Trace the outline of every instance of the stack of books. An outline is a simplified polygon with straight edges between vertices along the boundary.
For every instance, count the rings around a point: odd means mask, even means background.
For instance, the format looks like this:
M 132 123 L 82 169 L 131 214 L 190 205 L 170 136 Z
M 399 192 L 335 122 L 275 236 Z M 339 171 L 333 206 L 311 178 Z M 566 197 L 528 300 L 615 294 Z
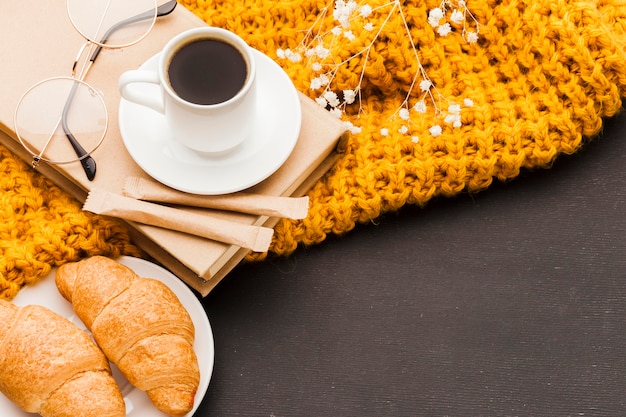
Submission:
M 3 64 L 0 68 L 0 83 L 3 94 L 0 103 L 0 143 L 30 163 L 32 157 L 17 140 L 13 119 L 16 108 L 23 93 L 36 82 L 55 76 L 69 76 L 77 52 L 85 41 L 72 25 L 67 14 L 65 0 L 52 0 L 45 2 L 25 0 L 5 4 L 0 15 L 0 37 L 4 40 L 2 48 Z M 118 114 L 121 99 L 118 90 L 118 80 L 121 72 L 138 68 L 158 52 L 177 33 L 206 24 L 188 10 L 179 5 L 172 14 L 159 18 L 149 35 L 137 44 L 120 50 L 104 50 L 90 71 L 86 81 L 103 93 L 109 116 L 109 126 L 103 143 L 92 155 L 97 162 L 97 174 L 93 181 L 88 180 L 79 163 L 56 165 L 41 163 L 37 169 L 80 201 L 84 201 L 90 191 L 96 188 L 122 195 L 127 179 L 133 177 L 151 179 L 137 164 L 126 150 L 118 124 Z M 135 243 L 203 296 L 207 295 L 248 253 L 247 249 L 163 228 L 128 221 Z M 334 164 L 345 142 L 345 129 L 342 123 L 304 95 L 298 93 L 302 110 L 302 126 L 296 145 L 285 163 L 269 177 L 245 192 L 277 196 L 301 196 Z M 252 225 L 274 227 L 278 218 L 229 212 L 189 209 L 193 212 Z

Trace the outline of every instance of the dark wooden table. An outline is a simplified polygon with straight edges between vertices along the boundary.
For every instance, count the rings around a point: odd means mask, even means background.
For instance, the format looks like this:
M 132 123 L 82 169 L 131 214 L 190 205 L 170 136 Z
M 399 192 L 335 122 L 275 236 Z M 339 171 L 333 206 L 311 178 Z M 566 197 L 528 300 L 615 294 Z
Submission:
M 604 133 L 574 156 L 558 158 L 552 169 L 524 172 L 517 180 L 497 185 L 482 193 L 434 201 L 425 208 L 409 207 L 313 247 L 299 249 L 292 257 L 238 266 L 203 302 L 213 328 L 216 346 L 215 367 L 209 391 L 195 416 L 626 416 L 626 114 L 607 121 Z

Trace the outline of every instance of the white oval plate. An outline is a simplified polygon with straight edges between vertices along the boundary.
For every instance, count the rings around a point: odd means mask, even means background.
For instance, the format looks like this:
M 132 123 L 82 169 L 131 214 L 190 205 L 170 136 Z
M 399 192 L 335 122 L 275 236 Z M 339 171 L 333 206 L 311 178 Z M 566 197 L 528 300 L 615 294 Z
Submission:
M 275 172 L 287 159 L 293 150 L 300 134 L 302 116 L 299 96 L 291 80 L 281 67 L 265 54 L 254 49 L 257 66 L 258 112 L 254 120 L 241 120 L 241 123 L 255 123 L 254 134 L 234 149 L 223 154 L 214 155 L 198 153 L 176 142 L 167 136 L 167 129 L 162 115 L 146 107 L 121 99 L 119 109 L 119 126 L 122 139 L 130 155 L 145 172 L 158 181 L 172 188 L 185 192 L 204 195 L 214 195 L 230 193 L 243 190 L 259 183 Z M 151 69 L 157 66 L 158 54 L 146 61 L 139 69 Z M 137 85 L 132 88 L 159 88 L 152 85 Z
M 201 375 L 200 384 L 195 398 L 194 409 L 185 417 L 191 417 L 200 404 L 208 388 L 213 368 L 214 358 L 214 344 L 212 331 L 206 314 L 199 301 L 193 293 L 180 279 L 160 266 L 142 259 L 124 256 L 115 260 L 133 269 L 139 276 L 153 278 L 165 283 L 176 295 L 188 311 L 195 326 L 195 338 L 194 349 L 198 358 Z M 15 305 L 24 306 L 30 304 L 36 304 L 44 306 L 64 316 L 84 330 L 84 325 L 76 316 L 70 303 L 65 300 L 59 293 L 55 284 L 56 269 L 54 269 L 37 284 L 25 287 L 20 291 L 13 301 Z M 127 417 L 162 417 L 166 415 L 157 410 L 144 392 L 133 387 L 121 374 L 112 364 L 113 375 L 121 390 L 126 404 Z M 26 413 L 0 393 L 0 408 L 2 417 L 33 417 L 32 413 Z

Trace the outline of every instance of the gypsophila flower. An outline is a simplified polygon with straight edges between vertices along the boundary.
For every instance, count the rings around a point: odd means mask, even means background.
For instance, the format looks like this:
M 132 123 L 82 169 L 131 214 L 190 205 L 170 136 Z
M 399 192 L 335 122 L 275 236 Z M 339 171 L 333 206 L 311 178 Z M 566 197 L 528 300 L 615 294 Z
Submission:
M 461 106 L 458 104 L 450 104 L 448 108 L 448 114 L 445 116 L 444 121 L 446 124 L 450 124 L 457 128 L 462 126 L 461 117 Z
M 454 114 L 449 114 L 445 116 L 444 121 L 447 124 L 451 124 L 455 127 L 459 127 L 462 125 L 461 122 L 461 118 L 460 114 L 452 113 Z
M 361 132 L 362 130 L 362 128 L 354 125 L 350 122 L 348 121 L 346 121 L 342 124 L 353 134 L 357 134 Z
M 320 89 L 323 85 L 319 77 L 318 77 L 311 80 L 310 87 L 311 90 L 315 90 Z
M 432 27 L 436 29 L 438 34 L 443 37 L 449 35 L 453 30 L 451 24 L 462 27 L 461 29 L 463 38 L 469 43 L 475 43 L 478 39 L 478 35 L 479 23 L 469 10 L 465 1 L 442 0 L 439 7 L 430 10 L 428 18 L 428 22 Z M 467 29 L 468 18 L 475 25 L 476 31 Z M 453 10 L 448 17 L 448 6 Z
M 388 136 L 389 134 L 389 130 L 387 128 L 384 128 L 380 129 L 380 134 L 383 136 Z
M 356 39 L 356 37 L 353 33 L 352 31 L 346 31 L 343 33 L 346 38 L 352 41 L 355 39 Z
M 467 107 L 473 107 L 474 103 L 472 99 L 468 98 L 465 98 L 464 101 L 464 105 Z
M 413 107 L 415 111 L 422 114 L 426 113 L 427 109 L 426 103 L 422 100 L 420 100 Z
M 369 22 L 365 24 L 364 27 L 365 30 L 370 31 L 374 30 L 374 25 L 370 22 Z
M 342 115 L 343 115 L 341 110 L 337 108 L 333 108 L 330 110 L 330 114 L 338 119 L 341 119 Z
M 353 104 L 356 98 L 356 92 L 353 90 L 343 90 L 343 97 L 346 104 Z
M 407 126 L 405 125 L 404 125 L 397 131 L 400 133 L 404 135 L 404 134 L 408 133 L 409 130 Z
M 317 45 L 314 50 L 314 54 L 320 58 L 323 59 L 327 58 L 330 54 L 330 50 L 329 49 L 324 47 L 321 45 Z
M 302 59 L 300 54 L 289 49 L 278 49 L 277 52 L 277 56 L 284 59 L 285 58 L 293 62 L 298 62 Z
M 288 59 L 293 62 L 298 62 L 302 59 L 300 54 L 298 53 L 292 53 L 288 55 Z
M 461 110 L 461 106 L 457 104 L 450 104 L 448 108 L 448 112 L 454 114 L 460 114 Z
M 452 30 L 451 25 L 448 23 L 446 23 L 438 27 L 437 31 L 440 36 L 444 37 L 448 35 Z
M 433 126 L 429 129 L 430 134 L 434 137 L 437 137 L 441 135 L 442 134 L 442 130 L 441 126 L 437 125 Z
M 320 63 L 317 62 L 312 64 L 312 69 L 317 72 L 321 71 L 323 67 L 322 66 Z
M 366 5 L 361 6 L 360 11 L 360 16 L 364 18 L 365 18 L 369 17 L 372 13 L 372 9 L 370 5 L 366 4 Z
M 454 10 L 450 18 L 451 21 L 456 24 L 460 24 L 464 22 L 465 20 L 465 15 L 463 12 L 458 9 L 457 9 L 455 10 Z
M 403 120 L 409 120 L 410 116 L 409 110 L 405 108 L 401 108 L 399 112 L 399 117 Z
M 432 87 L 432 82 L 429 80 L 424 80 L 422 81 L 421 81 L 419 86 L 420 86 L 421 91 L 426 92 Z
M 320 75 L 312 80 L 311 81 L 310 87 L 312 90 L 316 90 L 326 85 L 330 82 L 330 79 L 327 74 L 320 74 Z
M 326 74 L 321 74 L 317 77 L 312 79 L 311 82 L 311 90 L 317 90 L 330 83 L 330 77 Z
M 318 97 L 314 100 L 318 103 L 317 104 L 324 108 L 326 108 L 328 105 L 328 103 L 326 99 L 322 97 Z
M 435 28 L 439 27 L 440 20 L 444 18 L 444 13 L 442 9 L 440 8 L 435 8 L 429 11 L 428 22 L 431 26 Z
M 419 137 L 417 136 L 412 136 L 412 138 L 411 139 L 414 144 L 415 142 L 415 144 L 419 142 Z
M 323 96 L 327 101 L 330 106 L 335 107 L 339 106 L 340 102 L 336 93 L 331 91 L 326 91 Z
M 346 28 L 350 26 L 350 17 L 353 12 L 358 6 L 355 0 L 350 0 L 346 2 L 342 0 L 337 0 L 335 3 L 335 8 L 333 12 L 334 19 L 342 25 L 342 27 Z
M 340 36 L 342 34 L 343 30 L 340 26 L 337 26 L 332 29 L 331 28 L 331 33 L 336 36 Z

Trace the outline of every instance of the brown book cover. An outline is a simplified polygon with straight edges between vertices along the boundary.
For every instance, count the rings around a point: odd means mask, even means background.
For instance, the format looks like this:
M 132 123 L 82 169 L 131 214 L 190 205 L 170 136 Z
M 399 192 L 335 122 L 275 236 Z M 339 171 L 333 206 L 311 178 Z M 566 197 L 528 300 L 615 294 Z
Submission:
M 4 4 L 0 16 L 0 37 L 4 39 L 2 49 L 3 63 L 0 67 L 2 98 L 0 106 L 0 142 L 29 162 L 32 158 L 16 139 L 13 123 L 14 112 L 22 95 L 30 86 L 43 79 L 56 76 L 69 76 L 74 59 L 84 40 L 71 24 L 67 15 L 65 0 L 52 0 L 45 2 L 26 0 Z M 174 35 L 190 28 L 205 25 L 203 21 L 179 4 L 172 14 L 158 19 L 150 34 L 138 44 L 119 50 L 103 50 L 85 80 L 103 92 L 109 116 L 109 126 L 104 143 L 92 154 L 98 165 L 96 178 L 91 182 L 87 179 L 79 163 L 60 165 L 39 164 L 38 170 L 83 202 L 89 191 L 98 187 L 121 195 L 127 178 L 132 176 L 149 178 L 128 154 L 121 138 L 118 123 L 118 110 L 120 102 L 117 81 L 122 72 L 139 67 L 162 48 Z M 148 225 L 130 223 L 135 243 L 204 296 L 246 255 L 246 250 L 234 246 Z M 302 125 L 300 135 L 293 151 L 285 163 L 271 176 L 247 191 L 270 195 L 302 195 L 333 165 L 345 128 L 341 123 L 304 95 L 299 93 L 302 109 Z M 277 219 L 258 216 L 203 210 L 206 216 L 216 216 L 248 224 L 273 226 Z

